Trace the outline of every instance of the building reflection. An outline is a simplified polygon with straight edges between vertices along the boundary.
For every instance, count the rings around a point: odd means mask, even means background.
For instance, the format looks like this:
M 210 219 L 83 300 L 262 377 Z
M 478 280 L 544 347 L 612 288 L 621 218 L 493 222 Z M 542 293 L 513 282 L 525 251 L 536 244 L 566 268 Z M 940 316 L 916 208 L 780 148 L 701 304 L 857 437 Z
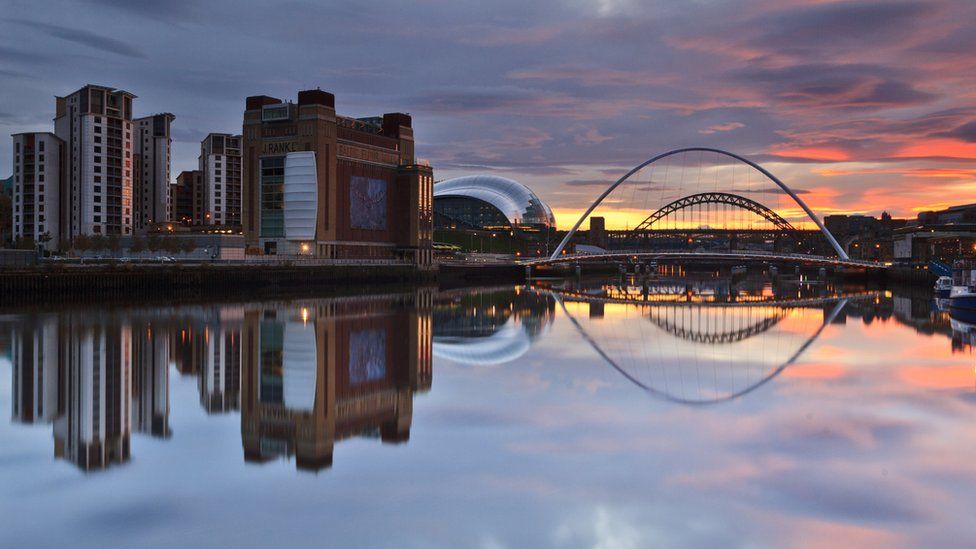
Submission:
M 146 318 L 133 319 L 131 324 L 132 342 L 132 421 L 134 431 L 156 437 L 169 437 L 171 433 L 169 427 L 169 376 L 170 332 L 158 323 Z
M 300 469 L 318 470 L 331 464 L 334 441 L 356 436 L 374 437 L 393 444 L 409 440 L 413 395 L 430 389 L 432 377 L 432 293 L 425 289 L 406 294 L 353 298 L 307 300 L 303 302 L 172 308 L 96 314 L 69 311 L 58 314 L 18 316 L 16 322 L 3 322 L 12 365 L 12 420 L 24 424 L 50 425 L 54 432 L 54 455 L 88 472 L 129 461 L 132 433 L 159 438 L 170 438 L 170 369 L 196 380 L 200 405 L 208 415 L 240 410 L 244 455 L 247 462 L 263 462 L 282 457 L 294 457 Z
M 432 293 L 421 291 L 409 297 L 315 302 L 283 308 L 256 308 L 245 310 L 243 326 L 243 374 L 241 380 L 241 427 L 245 461 L 259 463 L 293 455 L 298 469 L 315 471 L 332 466 L 334 442 L 351 437 L 377 438 L 384 443 L 403 443 L 410 438 L 413 394 L 429 390 L 432 381 L 431 318 Z
M 87 314 L 71 313 L 61 316 L 57 343 L 60 352 L 58 362 L 61 395 L 59 412 L 54 422 L 54 456 L 71 461 L 84 471 L 103 468 L 128 461 L 130 456 L 131 417 L 132 411 L 132 326 L 111 315 L 94 318 Z
M 525 354 L 531 346 L 551 325 L 555 316 L 555 299 L 550 295 L 519 288 L 506 287 L 492 290 L 446 292 L 438 295 L 434 309 L 433 353 L 437 357 L 468 365 L 495 365 L 510 362 Z

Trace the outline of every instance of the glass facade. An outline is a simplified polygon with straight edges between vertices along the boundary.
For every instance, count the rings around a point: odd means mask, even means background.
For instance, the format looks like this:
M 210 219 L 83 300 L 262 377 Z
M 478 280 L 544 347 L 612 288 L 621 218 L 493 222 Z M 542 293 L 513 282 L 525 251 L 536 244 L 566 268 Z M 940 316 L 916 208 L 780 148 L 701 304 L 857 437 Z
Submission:
M 284 174 L 285 156 L 261 158 L 261 228 L 260 233 L 261 237 L 278 238 L 285 236 L 283 203 L 284 199 Z
M 436 208 L 438 215 L 438 228 L 473 228 L 477 229 L 488 228 L 508 229 L 512 225 L 508 217 L 496 207 L 480 199 L 468 197 L 452 196 L 453 197 L 437 198 L 436 203 Z M 450 226 L 457 223 L 457 227 Z

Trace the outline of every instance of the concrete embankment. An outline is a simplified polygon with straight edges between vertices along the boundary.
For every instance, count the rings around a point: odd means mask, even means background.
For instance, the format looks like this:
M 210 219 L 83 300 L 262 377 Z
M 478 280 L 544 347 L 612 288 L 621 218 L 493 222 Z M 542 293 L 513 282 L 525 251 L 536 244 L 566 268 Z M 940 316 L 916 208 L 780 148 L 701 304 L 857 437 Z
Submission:
M 102 265 L 65 267 L 48 265 L 29 269 L 7 269 L 0 271 L 0 303 L 7 304 L 38 302 L 79 302 L 124 299 L 255 297 L 270 296 L 297 291 L 325 290 L 339 286 L 417 284 L 436 283 L 436 270 L 423 270 L 410 265 L 331 265 L 309 266 L 283 265 L 207 265 Z

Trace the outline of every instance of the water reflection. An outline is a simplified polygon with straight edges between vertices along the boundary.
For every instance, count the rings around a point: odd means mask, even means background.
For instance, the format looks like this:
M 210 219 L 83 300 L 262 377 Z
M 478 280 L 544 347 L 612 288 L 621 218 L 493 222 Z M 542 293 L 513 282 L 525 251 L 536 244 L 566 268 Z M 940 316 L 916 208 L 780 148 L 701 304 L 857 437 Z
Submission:
M 930 297 L 817 284 L 776 286 L 762 279 L 649 280 L 619 279 L 612 282 L 551 284 L 436 293 L 428 289 L 386 295 L 236 304 L 179 306 L 148 309 L 82 310 L 0 316 L 0 350 L 9 349 L 12 368 L 12 418 L 15 423 L 49 425 L 54 435 L 54 455 L 88 472 L 129 461 L 132 433 L 164 440 L 175 435 L 170 426 L 170 373 L 195 378 L 202 409 L 208 414 L 239 412 L 243 459 L 252 464 L 292 458 L 298 469 L 317 471 L 332 465 L 335 442 L 355 436 L 393 444 L 409 441 L 413 418 L 413 396 L 431 389 L 433 357 L 464 366 L 514 363 L 550 332 L 557 316 L 563 315 L 594 354 L 594 364 L 608 366 L 648 394 L 681 404 L 717 403 L 743 397 L 774 380 L 813 345 L 826 327 L 856 320 L 865 325 L 893 319 L 922 333 L 945 336 L 954 352 L 972 352 L 976 337 L 975 326 L 951 319 Z
M 527 291 L 522 288 L 503 287 L 472 292 L 463 290 L 439 294 L 434 313 L 433 353 L 436 357 L 468 365 L 498 365 L 513 361 L 524 355 L 535 341 L 550 327 L 555 316 L 555 299 L 546 292 Z
M 129 461 L 131 432 L 159 438 L 169 438 L 169 365 L 182 375 L 197 377 L 201 406 L 210 414 L 240 409 L 244 457 L 247 462 L 265 462 L 280 457 L 294 457 L 299 469 L 319 470 L 331 464 L 334 441 L 359 435 L 397 444 L 409 439 L 413 394 L 430 390 L 432 375 L 432 292 L 424 290 L 407 294 L 276 303 L 111 312 L 72 312 L 19 316 L 10 325 L 13 421 L 24 424 L 53 424 L 55 456 L 70 461 L 86 472 Z
M 431 293 L 424 292 L 411 299 L 337 300 L 310 302 L 290 307 L 248 308 L 244 313 L 241 337 L 244 343 L 241 391 L 241 427 L 245 461 L 264 462 L 283 456 L 294 456 L 298 468 L 316 470 L 331 466 L 334 442 L 356 436 L 380 439 L 383 443 L 399 443 L 409 441 L 414 393 L 429 391 L 432 382 L 431 323 Z

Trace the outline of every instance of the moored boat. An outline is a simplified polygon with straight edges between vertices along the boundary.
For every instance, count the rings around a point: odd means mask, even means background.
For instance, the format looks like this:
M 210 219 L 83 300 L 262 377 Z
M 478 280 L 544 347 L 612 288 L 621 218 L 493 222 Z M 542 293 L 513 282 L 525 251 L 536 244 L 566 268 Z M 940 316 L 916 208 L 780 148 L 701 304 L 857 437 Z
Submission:
M 959 260 L 954 263 L 953 268 L 952 285 L 949 297 L 950 313 L 953 317 L 967 320 L 976 318 L 976 264 L 968 260 Z

